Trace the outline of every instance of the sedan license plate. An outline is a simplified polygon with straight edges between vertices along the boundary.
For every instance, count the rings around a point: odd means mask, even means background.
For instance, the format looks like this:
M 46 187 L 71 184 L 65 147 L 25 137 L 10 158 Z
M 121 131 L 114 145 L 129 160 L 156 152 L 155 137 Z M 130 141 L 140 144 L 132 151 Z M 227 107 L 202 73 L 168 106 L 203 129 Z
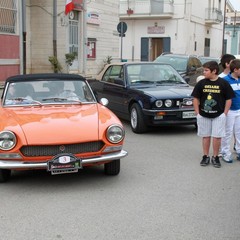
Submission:
M 81 169 L 82 167 L 81 159 L 76 158 L 74 155 L 70 154 L 60 154 L 58 155 L 54 156 L 52 160 L 48 161 L 47 166 L 48 166 L 47 170 L 51 172 L 52 175 L 69 173 L 78 172 L 78 169 Z
M 187 112 L 183 112 L 182 114 L 182 118 L 186 119 L 189 118 L 196 118 L 195 112 L 193 111 L 189 111 Z

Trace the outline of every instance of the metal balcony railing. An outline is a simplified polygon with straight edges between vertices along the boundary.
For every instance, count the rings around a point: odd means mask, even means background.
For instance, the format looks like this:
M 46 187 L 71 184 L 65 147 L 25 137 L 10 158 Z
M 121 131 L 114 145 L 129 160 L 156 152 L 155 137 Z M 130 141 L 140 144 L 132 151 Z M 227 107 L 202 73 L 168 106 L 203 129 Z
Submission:
M 120 0 L 120 18 L 126 16 L 130 17 L 131 18 L 147 18 L 157 16 L 161 18 L 161 17 L 170 18 L 172 17 L 174 12 L 173 9 L 173 1 L 171 0 Z
M 223 16 L 222 11 L 216 8 L 209 8 L 205 9 L 205 21 L 208 23 L 212 24 L 221 23 L 223 20 Z

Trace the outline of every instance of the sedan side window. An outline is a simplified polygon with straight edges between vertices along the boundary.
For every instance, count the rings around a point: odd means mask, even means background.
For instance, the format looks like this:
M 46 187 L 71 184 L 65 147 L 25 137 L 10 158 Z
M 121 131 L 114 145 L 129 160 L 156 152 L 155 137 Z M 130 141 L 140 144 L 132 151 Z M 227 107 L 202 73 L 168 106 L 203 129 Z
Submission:
M 107 82 L 111 81 L 110 80 L 110 75 L 109 77 L 111 70 L 112 67 L 109 67 L 106 71 L 102 79 L 102 81 Z
M 108 81 L 112 83 L 120 85 L 124 85 L 124 82 L 123 69 L 121 65 L 114 65 L 113 67 L 112 65 L 111 71 L 109 75 L 109 79 Z

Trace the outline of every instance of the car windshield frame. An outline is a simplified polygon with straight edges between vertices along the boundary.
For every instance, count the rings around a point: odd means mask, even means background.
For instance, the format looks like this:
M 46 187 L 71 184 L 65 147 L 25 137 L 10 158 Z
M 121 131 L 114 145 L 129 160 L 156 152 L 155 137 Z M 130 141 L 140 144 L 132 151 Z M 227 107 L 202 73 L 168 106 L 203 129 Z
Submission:
M 62 79 L 58 78 L 52 79 L 23 79 L 25 78 L 16 81 L 12 80 L 6 82 L 3 93 L 2 98 L 2 106 L 5 107 L 28 106 L 38 105 L 43 105 L 76 104 L 82 104 L 97 103 L 96 99 L 87 81 L 80 79 Z

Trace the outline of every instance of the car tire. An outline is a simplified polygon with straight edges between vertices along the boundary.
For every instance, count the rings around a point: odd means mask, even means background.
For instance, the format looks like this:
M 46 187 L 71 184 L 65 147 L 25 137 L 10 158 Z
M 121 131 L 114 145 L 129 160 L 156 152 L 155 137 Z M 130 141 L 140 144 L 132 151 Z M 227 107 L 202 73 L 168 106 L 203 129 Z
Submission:
M 11 175 L 11 170 L 5 169 L 0 169 L 0 182 L 3 183 L 1 182 L 6 182 L 10 179 Z
M 107 175 L 118 175 L 120 171 L 120 159 L 116 159 L 118 160 L 115 160 L 111 162 L 104 164 L 104 173 Z
M 131 108 L 130 113 L 130 119 L 132 131 L 136 133 L 143 133 L 147 131 L 147 126 L 144 121 L 144 117 L 141 109 L 139 105 L 140 104 L 134 103 Z

